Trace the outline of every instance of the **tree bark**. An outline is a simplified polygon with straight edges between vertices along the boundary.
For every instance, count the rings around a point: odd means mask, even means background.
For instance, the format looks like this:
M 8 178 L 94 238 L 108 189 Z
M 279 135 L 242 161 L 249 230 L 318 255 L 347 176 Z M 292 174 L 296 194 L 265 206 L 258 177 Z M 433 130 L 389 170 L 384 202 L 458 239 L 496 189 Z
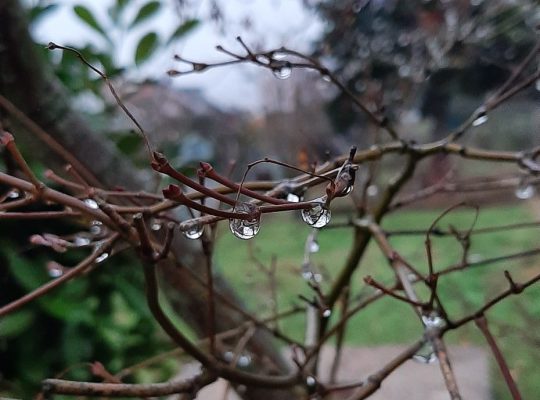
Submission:
M 48 133 L 92 173 L 105 188 L 120 185 L 129 189 L 142 189 L 149 184 L 150 172 L 137 170 L 127 159 L 121 157 L 112 144 L 103 136 L 91 129 L 82 116 L 70 107 L 69 96 L 40 54 L 28 31 L 28 23 L 25 12 L 17 0 L 2 0 L 0 4 L 0 93 Z M 176 312 L 202 336 L 207 334 L 206 318 L 202 317 L 207 309 L 207 297 L 206 290 L 194 282 L 188 268 L 204 280 L 204 259 L 198 242 L 189 243 L 181 237 L 174 241 L 172 252 L 177 255 L 183 266 L 165 261 L 161 267 L 163 281 L 167 283 L 168 292 Z M 278 372 L 285 373 L 288 367 L 273 342 L 272 336 L 259 330 L 249 343 L 248 349 L 260 359 L 270 360 Z M 220 331 L 235 328 L 245 320 L 238 312 L 232 312 L 220 302 L 216 302 L 216 330 Z M 261 399 L 296 398 L 292 393 L 270 391 L 249 387 L 244 397 Z M 223 278 L 218 276 L 215 280 L 216 290 L 241 308 L 242 302 Z M 49 165 L 59 158 L 40 143 L 40 150 L 35 156 L 39 157 Z M 15 131 L 16 139 L 36 142 L 36 138 L 14 122 L 12 127 Z M 254 367 L 260 371 L 264 368 L 261 364 Z

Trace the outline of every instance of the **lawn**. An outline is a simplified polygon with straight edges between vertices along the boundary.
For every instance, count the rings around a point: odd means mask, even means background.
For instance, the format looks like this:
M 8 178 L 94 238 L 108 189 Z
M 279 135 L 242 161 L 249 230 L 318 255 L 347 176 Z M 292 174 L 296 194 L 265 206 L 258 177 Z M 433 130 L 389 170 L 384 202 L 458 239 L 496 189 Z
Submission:
M 312 296 L 312 292 L 300 275 L 306 237 L 312 231 L 295 215 L 281 215 L 263 219 L 259 235 L 249 242 L 235 239 L 222 224 L 215 257 L 220 271 L 231 280 L 250 309 L 257 312 L 258 316 L 269 315 L 272 305 L 269 280 L 256 264 L 254 257 L 268 267 L 275 256 L 278 294 L 277 301 L 280 310 L 286 310 L 293 304 L 302 304 L 299 295 Z M 532 398 L 540 392 L 540 383 L 538 379 L 537 362 L 540 358 L 540 335 L 536 334 L 540 328 L 540 287 L 536 285 L 520 296 L 503 302 L 487 313 L 492 329 L 500 343 L 525 398 Z M 469 313 L 508 286 L 502 271 L 509 270 L 517 281 L 527 278 L 540 269 L 540 258 L 534 257 L 477 266 L 465 272 L 454 273 L 439 279 L 439 292 L 446 308 L 453 318 Z M 412 342 L 422 334 L 422 327 L 410 306 L 391 298 L 385 298 L 370 306 L 353 318 L 348 326 L 345 340 L 351 345 L 407 344 Z M 477 234 L 472 241 L 469 258 L 479 260 L 517 252 L 537 246 L 538 228 Z M 322 287 L 326 290 L 344 263 L 352 242 L 351 228 L 322 229 L 317 239 L 321 249 L 312 257 L 323 276 Z M 363 276 L 370 275 L 378 281 L 391 283 L 392 272 L 373 242 L 352 279 L 353 294 L 368 293 L 372 290 L 363 283 Z M 475 228 L 531 221 L 532 217 L 525 207 L 486 207 L 481 209 Z M 382 223 L 386 230 L 427 229 L 441 211 L 406 211 L 389 215 Z M 411 236 L 391 236 L 391 243 L 398 252 L 421 271 L 427 271 L 427 261 L 423 235 Z M 460 261 L 461 249 L 455 238 L 433 239 L 434 269 L 441 269 Z M 459 209 L 447 216 L 437 225 L 442 229 L 451 225 L 459 229 L 467 229 L 474 219 L 474 211 L 470 209 Z M 471 343 L 484 345 L 484 340 L 473 324 L 447 335 L 449 343 Z M 281 329 L 298 340 L 302 340 L 304 323 L 303 316 L 294 316 L 280 323 Z M 509 398 L 495 366 L 492 371 L 496 399 Z M 345 221 L 346 216 L 334 215 L 332 222 Z M 335 311 L 332 318 L 338 319 Z

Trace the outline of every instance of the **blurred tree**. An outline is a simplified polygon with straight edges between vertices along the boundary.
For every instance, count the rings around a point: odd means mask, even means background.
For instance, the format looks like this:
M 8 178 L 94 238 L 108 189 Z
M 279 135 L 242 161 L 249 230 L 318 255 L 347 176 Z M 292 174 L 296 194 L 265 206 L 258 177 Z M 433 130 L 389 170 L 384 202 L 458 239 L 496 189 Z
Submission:
M 476 0 L 442 1 L 351 0 L 329 1 L 305 1 L 316 10 L 329 25 L 316 45 L 315 56 L 328 58 L 333 68 L 346 83 L 348 88 L 358 95 L 374 110 L 378 110 L 394 120 L 399 120 L 399 113 L 404 110 L 419 109 L 424 116 L 434 119 L 433 137 L 438 138 L 455 125 L 449 115 L 450 96 L 459 93 L 478 98 L 501 83 L 532 46 L 538 21 L 538 3 L 530 0 L 510 1 L 503 0 L 489 1 Z M 353 111 L 353 106 L 341 93 L 327 106 L 336 126 L 340 132 L 347 132 L 356 123 L 361 122 L 361 116 Z M 421 98 L 413 97 L 420 92 Z

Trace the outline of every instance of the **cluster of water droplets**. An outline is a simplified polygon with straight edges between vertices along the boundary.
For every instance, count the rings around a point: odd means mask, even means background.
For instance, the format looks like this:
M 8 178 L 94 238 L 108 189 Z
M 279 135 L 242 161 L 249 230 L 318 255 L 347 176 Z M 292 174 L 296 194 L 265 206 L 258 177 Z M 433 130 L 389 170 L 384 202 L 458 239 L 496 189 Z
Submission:
M 331 212 L 326 206 L 326 198 L 324 195 L 323 197 L 316 199 L 312 201 L 313 205 L 309 208 L 301 210 L 301 215 L 304 222 L 311 226 L 315 228 L 321 228 L 325 226 L 330 222 L 331 216 Z
M 437 357 L 432 344 L 430 341 L 427 341 L 412 357 L 415 361 L 426 364 L 432 363 L 436 361 Z M 443 328 L 445 324 L 444 320 L 435 310 L 430 312 L 422 315 L 421 319 L 423 324 L 426 331 Z
M 246 214 L 251 217 L 247 219 L 229 219 L 229 227 L 232 233 L 237 237 L 245 240 L 253 238 L 259 231 L 260 227 L 260 212 L 257 206 L 253 204 L 245 202 L 239 202 L 234 206 L 233 212 L 242 214 Z

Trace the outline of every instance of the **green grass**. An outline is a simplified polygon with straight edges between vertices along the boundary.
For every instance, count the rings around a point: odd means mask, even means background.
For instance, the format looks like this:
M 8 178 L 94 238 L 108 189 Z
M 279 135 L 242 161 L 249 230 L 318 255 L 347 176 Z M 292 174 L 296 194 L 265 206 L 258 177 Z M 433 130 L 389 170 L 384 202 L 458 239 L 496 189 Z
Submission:
M 223 227 L 216 249 L 216 258 L 219 269 L 234 285 L 250 309 L 260 317 L 271 313 L 271 301 L 268 280 L 250 256 L 249 246 L 257 259 L 268 266 L 274 256 L 277 262 L 278 307 L 284 311 L 293 304 L 300 304 L 299 295 L 311 296 L 312 292 L 300 274 L 305 240 L 311 229 L 295 215 L 264 217 L 258 237 L 248 241 L 237 240 Z M 540 381 L 536 379 L 536 362 L 540 356 L 540 349 L 524 341 L 521 334 L 500 331 L 498 323 L 508 324 L 530 333 L 540 328 L 540 287 L 536 286 L 518 297 L 509 299 L 491 310 L 488 315 L 495 333 L 520 384 L 525 398 L 533 398 L 532 393 L 540 393 Z M 509 269 L 517 281 L 525 279 L 539 270 L 539 258 L 526 258 L 482 266 L 442 277 L 439 282 L 439 293 L 450 315 L 456 319 L 471 312 L 508 286 L 502 271 Z M 422 334 L 422 327 L 410 306 L 391 298 L 385 298 L 370 306 L 353 318 L 347 328 L 346 340 L 349 345 L 367 345 L 411 343 Z M 324 276 L 322 287 L 326 291 L 343 266 L 352 242 L 351 228 L 321 230 L 319 236 L 320 251 L 314 255 L 313 260 Z M 471 244 L 470 255 L 475 258 L 489 258 L 537 247 L 538 229 L 522 229 L 513 231 L 476 235 Z M 370 275 L 380 282 L 392 283 L 392 271 L 376 247 L 372 242 L 352 279 L 353 296 L 361 291 L 368 293 L 372 289 L 364 287 L 363 276 Z M 533 220 L 525 207 L 486 207 L 481 209 L 476 228 Z M 386 230 L 427 229 L 441 211 L 407 211 L 388 216 L 382 223 Z M 422 271 L 427 271 L 427 261 L 423 235 L 413 236 L 393 236 L 390 240 L 392 245 L 403 257 Z M 461 256 L 461 247 L 454 238 L 433 238 L 434 269 L 440 269 L 458 262 Z M 474 220 L 474 210 L 459 208 L 438 223 L 439 228 L 447 228 L 450 224 L 458 229 L 467 229 Z M 471 343 L 484 345 L 484 339 L 472 325 L 447 335 L 449 343 Z M 280 324 L 281 329 L 299 341 L 303 339 L 304 317 L 299 315 L 287 319 Z M 498 372 L 493 369 L 496 398 L 508 398 Z M 346 218 L 335 214 L 334 221 Z M 536 320 L 536 326 L 529 325 Z

